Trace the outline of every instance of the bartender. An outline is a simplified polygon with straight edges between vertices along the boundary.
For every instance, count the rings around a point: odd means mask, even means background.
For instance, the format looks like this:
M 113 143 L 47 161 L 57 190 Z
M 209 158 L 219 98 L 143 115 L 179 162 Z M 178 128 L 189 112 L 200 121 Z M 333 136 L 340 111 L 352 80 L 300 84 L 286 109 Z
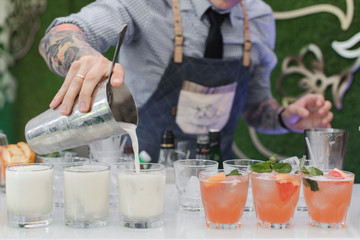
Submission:
M 112 86 L 117 87 L 124 83 L 128 86 L 134 97 L 138 110 L 139 120 L 137 130 L 140 149 L 148 152 L 153 160 L 158 158 L 161 132 L 165 129 L 172 129 L 178 141 L 189 140 L 195 150 L 197 135 L 207 133 L 211 128 L 221 129 L 221 147 L 224 160 L 232 158 L 231 144 L 240 116 L 259 132 L 269 134 L 279 134 L 291 131 L 300 132 L 308 128 L 328 128 L 332 119 L 331 103 L 324 100 L 323 96 L 314 94 L 305 95 L 286 108 L 281 107 L 271 95 L 270 73 L 278 60 L 273 52 L 275 41 L 275 22 L 271 8 L 260 0 L 158 0 L 154 1 L 134 0 L 98 0 L 86 6 L 78 13 L 56 19 L 52 22 L 40 44 L 39 50 L 51 70 L 66 78 L 50 104 L 51 108 L 59 107 L 62 114 L 67 115 L 71 113 L 75 98 L 79 96 L 79 112 L 88 112 L 91 108 L 90 104 L 93 91 L 101 79 L 108 76 L 111 62 L 101 54 L 116 44 L 120 29 L 127 23 L 128 28 L 120 54 L 119 63 L 115 65 L 111 79 Z

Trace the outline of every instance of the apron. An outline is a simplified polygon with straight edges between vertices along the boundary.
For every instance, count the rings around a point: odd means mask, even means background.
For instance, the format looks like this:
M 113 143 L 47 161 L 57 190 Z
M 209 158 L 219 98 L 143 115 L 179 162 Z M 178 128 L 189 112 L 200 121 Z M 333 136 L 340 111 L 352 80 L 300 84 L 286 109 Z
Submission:
M 195 58 L 182 55 L 183 37 L 182 32 L 180 10 L 177 0 L 172 0 L 172 5 L 174 16 L 174 31 L 175 35 L 174 46 L 174 59 L 171 59 L 156 90 L 145 104 L 138 109 L 139 121 L 137 129 L 137 134 L 139 142 L 139 151 L 145 150 L 151 157 L 153 162 L 157 162 L 158 158 L 161 134 L 165 128 L 174 131 L 175 141 L 190 141 L 190 158 L 194 158 L 196 153 L 196 140 L 198 135 L 208 133 L 209 128 L 216 128 L 221 130 L 221 148 L 223 160 L 231 159 L 233 155 L 232 148 L 233 136 L 246 99 L 249 79 L 249 59 L 251 44 L 249 38 L 248 23 L 245 9 L 243 4 L 245 20 L 245 33 L 244 55 L 242 60 L 238 59 L 225 60 L 220 59 Z

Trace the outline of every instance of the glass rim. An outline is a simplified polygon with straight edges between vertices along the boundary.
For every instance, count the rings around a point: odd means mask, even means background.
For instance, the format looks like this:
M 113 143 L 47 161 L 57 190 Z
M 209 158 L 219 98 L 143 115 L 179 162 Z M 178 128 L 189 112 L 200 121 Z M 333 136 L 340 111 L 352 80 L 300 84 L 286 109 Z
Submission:
M 352 172 L 344 170 L 338 169 L 348 175 L 344 178 L 332 178 L 334 179 L 328 178 L 330 182 L 331 181 L 343 181 L 343 180 L 355 178 L 355 174 Z M 325 177 L 324 175 L 314 176 L 303 173 L 303 177 L 305 178 L 309 178 L 309 179 L 317 177 Z M 324 174 L 328 173 L 333 170 L 335 169 L 320 169 Z
M 48 162 L 38 162 L 41 163 L 48 163 L 55 164 L 60 164 L 64 163 L 65 164 L 69 164 L 76 163 L 76 161 L 81 161 L 79 162 L 86 161 L 90 161 L 90 158 L 84 157 L 74 156 L 76 157 L 63 158 L 65 157 L 49 157 L 39 158 L 39 161 L 43 159 L 48 160 L 50 161 Z M 55 161 L 57 160 L 61 160 L 61 159 L 65 160 L 63 161 L 52 163 L 51 160 Z M 71 161 L 68 161 L 69 160 Z
M 216 174 L 223 173 L 221 172 L 225 173 L 225 169 L 218 169 L 215 171 L 213 170 L 204 170 L 199 172 L 199 177 L 200 175 L 203 176 L 210 176 L 206 173 L 215 173 L 216 172 Z M 236 169 L 241 173 L 243 174 L 241 175 L 231 175 L 234 176 L 240 176 L 240 177 L 249 175 L 249 171 Z M 215 176 L 217 176 L 212 174 L 211 175 L 211 176 Z
M 141 169 L 140 167 L 140 173 L 148 172 L 152 172 L 165 170 L 165 165 L 160 163 L 141 163 L 138 165 L 143 166 L 156 166 L 156 168 L 147 168 Z M 130 172 L 135 172 L 135 164 L 133 161 L 128 161 L 130 162 L 123 162 L 115 164 L 115 165 L 119 171 Z M 130 168 L 124 168 L 125 165 L 130 166 L 134 166 L 134 168 L 128 169 Z
M 251 175 L 251 177 L 259 178 L 263 178 L 262 176 L 265 174 L 269 174 L 274 176 L 279 174 L 286 175 L 290 176 L 290 177 L 294 176 L 301 177 L 302 175 L 302 174 L 299 170 L 299 173 L 280 173 L 276 172 L 266 173 L 262 173 L 254 172 L 250 171 Z M 277 180 L 274 178 L 275 179 L 270 179 L 266 178 L 266 180 Z
M 320 128 L 318 129 L 305 129 L 304 131 L 305 133 L 308 132 L 325 133 L 344 133 L 348 131 L 344 129 L 330 128 Z
M 20 171 L 42 171 L 49 170 L 54 168 L 54 165 L 50 163 L 21 163 L 19 164 L 11 164 L 7 166 L 6 165 L 6 170 L 11 171 L 18 171 L 20 170 L 16 170 L 16 168 L 24 166 L 48 166 L 48 168 L 36 169 L 28 169 L 24 168 L 21 170 Z
M 236 166 L 245 166 L 245 163 L 244 165 L 234 164 L 236 163 L 232 164 L 229 162 L 236 161 L 247 161 L 252 162 L 252 161 L 257 163 L 264 162 L 263 160 L 253 159 L 247 159 L 243 158 L 245 159 L 231 159 L 225 160 L 224 159 L 223 164 L 226 163 L 227 165 Z
M 175 164 L 176 166 L 187 167 L 194 167 L 194 168 L 198 167 L 211 166 L 218 165 L 218 162 L 214 160 L 200 159 L 180 159 L 182 160 L 177 160 L 173 162 L 175 168 Z M 196 165 L 188 164 L 185 162 L 191 162 L 189 161 L 198 162 L 210 163 L 212 164 Z
M 70 165 L 64 167 L 64 172 L 69 172 L 84 173 L 95 172 L 110 171 L 111 166 L 104 164 L 98 164 L 84 163 L 86 164 L 80 163 L 70 163 Z M 92 169 L 88 169 L 90 168 L 84 169 L 78 169 L 75 167 L 80 167 L 82 166 L 91 166 L 95 168 Z M 94 167 L 102 167 L 104 168 L 97 168 Z

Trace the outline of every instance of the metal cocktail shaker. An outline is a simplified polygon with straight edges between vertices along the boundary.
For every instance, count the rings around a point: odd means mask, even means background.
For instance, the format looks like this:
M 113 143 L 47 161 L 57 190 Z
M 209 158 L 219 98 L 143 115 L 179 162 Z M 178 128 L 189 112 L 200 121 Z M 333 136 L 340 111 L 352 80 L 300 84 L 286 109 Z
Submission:
M 138 117 L 136 105 L 131 93 L 124 82 L 120 87 L 111 87 L 110 80 L 114 64 L 118 57 L 120 48 L 128 26 L 124 24 L 119 36 L 108 79 L 100 82 L 94 91 L 91 111 L 87 113 L 81 113 L 78 109 L 78 99 L 75 101 L 71 115 L 67 116 L 62 115 L 59 108 L 55 109 L 49 109 L 41 114 L 32 119 L 26 124 L 25 131 L 25 136 L 28 144 L 37 154 L 47 154 L 88 144 L 95 141 L 117 135 L 122 135 L 128 133 L 123 129 L 124 123 L 137 125 Z
M 91 112 L 85 113 L 78 112 L 78 105 L 76 101 L 71 115 L 65 116 L 61 114 L 59 108 L 55 109 L 49 109 L 41 114 L 32 119 L 26 124 L 25 131 L 25 136 L 28 144 L 37 154 L 47 154 L 88 144 L 94 141 L 102 139 L 115 135 L 122 135 L 127 133 L 121 126 L 121 123 L 130 123 L 136 125 L 138 120 L 137 109 L 133 98 L 127 86 L 123 83 L 120 87 L 113 88 L 105 80 L 95 89 Z
M 344 165 L 344 161 L 347 147 L 348 137 L 348 131 L 341 129 L 325 128 L 327 129 L 306 129 L 304 132 L 304 137 L 309 139 L 310 146 L 314 159 L 316 166 L 321 169 L 331 169 L 336 168 L 343 169 Z M 305 144 L 307 159 L 311 159 L 310 152 L 307 145 Z

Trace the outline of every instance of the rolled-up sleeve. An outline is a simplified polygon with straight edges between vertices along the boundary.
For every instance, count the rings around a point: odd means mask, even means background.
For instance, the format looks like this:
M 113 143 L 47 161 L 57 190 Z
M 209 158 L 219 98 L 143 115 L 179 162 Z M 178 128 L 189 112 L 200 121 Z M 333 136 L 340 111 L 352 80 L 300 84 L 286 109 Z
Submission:
M 131 14 L 136 14 L 139 16 L 147 16 L 144 12 L 146 9 L 146 1 L 140 0 L 123 1 L 105 0 L 99 0 L 82 8 L 78 13 L 72 14 L 66 17 L 60 17 L 55 19 L 51 24 L 47 30 L 59 24 L 70 23 L 77 25 L 86 35 L 88 41 L 92 47 L 100 52 L 105 52 L 111 45 L 115 45 L 120 31 L 124 24 L 128 24 L 128 29 L 125 37 L 124 42 L 130 41 L 133 38 L 136 31 L 136 27 L 137 23 L 133 19 Z M 141 17 L 136 19 L 141 20 Z M 135 6 L 137 6 L 135 10 Z

